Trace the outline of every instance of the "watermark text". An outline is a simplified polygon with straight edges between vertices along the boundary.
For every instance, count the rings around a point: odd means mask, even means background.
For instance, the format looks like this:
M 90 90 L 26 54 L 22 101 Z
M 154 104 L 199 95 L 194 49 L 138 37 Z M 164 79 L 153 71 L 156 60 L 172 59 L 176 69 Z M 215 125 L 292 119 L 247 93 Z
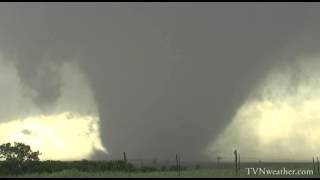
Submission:
M 290 176 L 309 175 L 313 175 L 313 170 L 303 169 L 288 169 L 284 167 L 285 168 L 277 169 L 259 168 L 245 168 L 247 171 L 247 175 L 262 175 L 279 176 L 283 175 Z

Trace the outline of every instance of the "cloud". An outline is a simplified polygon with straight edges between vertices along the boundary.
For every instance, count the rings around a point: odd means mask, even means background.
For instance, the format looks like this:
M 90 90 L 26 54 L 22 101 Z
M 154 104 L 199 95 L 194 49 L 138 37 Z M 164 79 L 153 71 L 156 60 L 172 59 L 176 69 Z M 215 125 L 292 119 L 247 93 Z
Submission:
M 318 112 L 320 92 L 319 82 L 319 56 L 297 56 L 296 63 L 292 65 L 286 64 L 285 67 L 279 66 L 272 69 L 267 77 L 257 85 L 256 92 L 253 92 L 250 97 L 243 104 L 239 109 L 228 126 L 207 149 L 208 154 L 213 158 L 219 155 L 230 158 L 233 149 L 236 148 L 241 152 L 242 161 L 252 161 L 262 160 L 266 161 L 275 160 L 281 161 L 296 160 L 305 160 L 318 154 L 319 145 L 318 141 L 320 124 L 318 121 L 320 115 Z
M 61 109 L 68 106 L 63 104 L 78 104 L 82 98 L 63 100 L 63 84 L 59 70 L 67 62 L 76 60 L 80 71 L 92 91 L 93 100 L 100 118 L 100 128 L 103 144 L 107 146 L 111 156 L 121 156 L 121 152 L 126 151 L 134 157 L 153 157 L 166 158 L 174 156 L 175 152 L 181 152 L 187 160 L 204 158 L 202 153 L 206 146 L 222 132 L 231 121 L 238 109 L 247 98 L 250 92 L 278 60 L 274 58 L 293 42 L 302 34 L 316 23 L 318 8 L 309 3 L 298 6 L 291 4 L 280 5 L 271 3 L 251 3 L 245 4 L 205 3 L 161 4 L 141 3 L 137 4 L 129 3 L 79 3 L 75 4 L 63 3 L 52 4 L 44 3 L 25 4 L 21 3 L 9 4 L 5 3 L 0 6 L 0 48 L 4 53 L 5 58 L 13 62 L 23 86 L 31 91 L 33 102 L 45 113 L 51 112 L 59 104 Z M 75 93 L 82 88 L 74 88 Z
M 23 134 L 27 135 L 31 135 L 32 133 L 30 130 L 26 129 L 25 129 L 21 131 Z

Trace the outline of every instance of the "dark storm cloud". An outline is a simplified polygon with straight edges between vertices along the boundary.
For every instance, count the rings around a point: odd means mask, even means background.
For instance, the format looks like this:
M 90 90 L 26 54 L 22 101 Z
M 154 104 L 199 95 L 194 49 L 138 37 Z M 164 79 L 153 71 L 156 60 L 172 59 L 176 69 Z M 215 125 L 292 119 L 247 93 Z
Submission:
M 179 152 L 187 159 L 200 158 L 204 149 L 229 122 L 237 109 L 245 99 L 251 89 L 273 64 L 278 53 L 282 51 L 295 36 L 316 22 L 313 18 L 318 8 L 312 5 L 276 3 L 270 4 L 264 3 L 101 3 L 0 3 L 0 47 L 9 59 L 15 59 L 20 77 L 25 85 L 37 92 L 34 101 L 41 107 L 54 102 L 59 95 L 60 84 L 56 66 L 70 57 L 76 57 L 94 92 L 100 115 L 103 142 L 114 157 L 120 156 L 124 150 L 129 156 L 137 158 L 142 157 L 148 158 L 159 157 L 167 158 Z M 46 71 L 43 75 L 38 71 Z

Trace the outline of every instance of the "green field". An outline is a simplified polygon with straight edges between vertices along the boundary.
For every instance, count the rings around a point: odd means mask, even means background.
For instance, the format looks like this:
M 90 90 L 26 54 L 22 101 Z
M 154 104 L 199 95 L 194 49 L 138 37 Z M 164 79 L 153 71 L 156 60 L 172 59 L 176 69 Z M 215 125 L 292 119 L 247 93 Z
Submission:
M 313 170 L 313 166 L 312 163 L 264 163 L 260 164 L 256 163 L 243 163 L 238 176 L 235 175 L 235 171 L 234 167 L 232 163 L 226 163 L 218 166 L 206 167 L 201 167 L 197 169 L 191 166 L 180 172 L 180 177 L 176 171 L 170 170 L 164 171 L 158 170 L 149 172 L 133 171 L 135 172 L 117 171 L 109 171 L 89 172 L 85 172 L 75 169 L 63 170 L 58 172 L 48 173 L 34 173 L 18 175 L 19 176 L 12 175 L 4 176 L 7 177 L 15 177 L 38 178 L 42 177 L 47 178 L 74 177 L 87 178 L 85 177 L 101 178 L 127 178 L 125 177 L 134 178 L 177 178 L 181 177 L 192 178 L 199 178 L 222 177 L 285 177 L 320 177 L 317 173 L 317 166 L 314 175 L 271 175 L 255 174 L 248 175 L 248 171 L 246 168 L 250 167 L 257 168 L 259 167 L 264 168 L 277 170 L 282 168 L 286 168 L 288 170 Z

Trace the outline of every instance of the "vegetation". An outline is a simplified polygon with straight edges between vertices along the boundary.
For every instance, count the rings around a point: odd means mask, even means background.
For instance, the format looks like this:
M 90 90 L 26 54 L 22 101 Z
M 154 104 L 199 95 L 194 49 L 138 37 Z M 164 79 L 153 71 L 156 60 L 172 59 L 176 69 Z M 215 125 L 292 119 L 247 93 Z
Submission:
M 15 142 L 13 146 L 11 143 L 8 143 L 0 145 L 0 159 L 4 160 L 5 161 L 1 161 L 0 168 L 0 173 L 5 174 L 18 174 L 23 173 L 26 168 L 33 167 L 29 165 L 37 164 L 39 162 L 39 158 L 40 152 L 38 151 L 33 152 L 30 147 L 29 145 L 26 145 L 22 143 Z
M 131 163 L 126 163 L 122 160 L 116 161 L 91 161 L 84 160 L 80 161 L 29 161 L 24 163 L 20 166 L 13 166 L 5 160 L 0 163 L 0 174 L 8 175 L 9 174 L 43 173 L 52 173 L 61 171 L 65 170 L 69 170 L 73 169 L 84 172 L 89 172 L 112 171 L 127 171 L 129 172 L 136 171 L 135 167 Z M 143 171 L 150 171 L 153 169 L 144 168 Z
M 39 151 L 33 152 L 32 151 L 29 145 L 26 145 L 22 143 L 15 142 L 13 146 L 11 146 L 11 143 L 8 143 L 0 145 L 0 157 L 1 159 L 5 159 L 5 161 L 17 161 L 21 162 L 32 161 L 39 161 L 39 157 L 40 153 Z
M 226 166 L 222 168 L 213 168 L 203 167 L 199 169 L 189 168 L 181 171 L 181 175 L 179 177 L 176 171 L 169 171 L 171 170 L 163 171 L 146 171 L 148 172 L 136 171 L 131 172 L 125 171 L 100 171 L 94 172 L 82 171 L 75 169 L 64 170 L 56 172 L 50 173 L 45 172 L 41 173 L 28 173 L 16 176 L 10 175 L 4 177 L 13 177 L 36 178 L 69 178 L 71 177 L 86 178 L 90 177 L 95 178 L 176 178 L 180 177 L 184 178 L 202 178 L 225 177 L 268 177 L 319 177 L 319 175 L 289 175 L 279 176 L 257 175 L 247 175 L 246 169 L 241 169 L 238 176 L 235 176 L 234 170 L 234 166 Z M 291 166 L 291 163 L 286 165 Z M 277 167 L 277 165 L 274 166 Z
M 162 164 L 157 161 L 153 161 L 150 166 L 142 165 L 137 167 L 128 162 L 124 152 L 124 160 L 108 161 L 90 161 L 86 160 L 76 161 L 40 161 L 39 156 L 40 155 L 39 151 L 33 152 L 29 146 L 22 143 L 15 143 L 13 144 L 8 143 L 0 145 L 0 177 L 72 177 L 113 177 L 117 178 L 128 177 L 160 178 L 179 177 L 256 177 L 274 177 L 276 176 L 248 175 L 246 168 L 249 167 L 262 167 L 272 169 L 279 169 L 285 167 L 288 169 L 304 169 L 306 170 L 315 169 L 315 164 L 309 163 L 265 163 L 260 162 L 252 163 L 243 163 L 235 173 L 234 162 L 227 163 L 223 162 L 209 164 L 191 164 L 188 166 L 181 166 L 179 160 L 177 165 L 171 165 L 167 162 Z M 320 173 L 316 171 L 314 175 L 277 176 L 280 177 L 319 177 Z
M 40 161 L 39 157 L 40 153 L 39 151 L 32 152 L 30 146 L 22 143 L 15 142 L 13 146 L 9 143 L 4 144 L 0 145 L 0 159 L 3 161 L 0 161 L 0 175 L 17 175 L 21 174 L 44 173 L 52 173 L 69 170 L 85 172 L 91 172 L 93 173 L 105 171 L 120 172 L 150 172 L 157 171 L 157 168 L 152 167 L 148 166 L 143 166 L 137 169 L 133 164 L 129 163 L 125 160 L 105 161 L 90 161 L 86 160 L 78 161 Z M 169 169 L 173 170 L 174 166 Z

